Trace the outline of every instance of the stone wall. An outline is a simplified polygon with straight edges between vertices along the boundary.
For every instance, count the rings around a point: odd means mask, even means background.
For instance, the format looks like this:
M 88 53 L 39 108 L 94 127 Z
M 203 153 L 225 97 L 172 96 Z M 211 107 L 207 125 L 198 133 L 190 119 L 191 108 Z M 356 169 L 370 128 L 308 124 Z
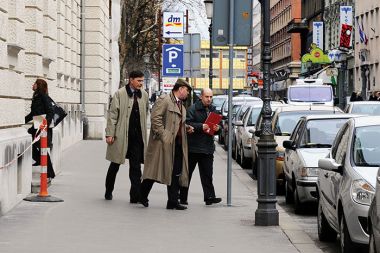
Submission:
M 87 130 L 87 138 L 100 139 L 104 138 L 105 118 L 109 93 L 110 71 L 110 37 L 109 0 L 97 0 L 85 1 L 84 12 L 85 24 L 84 33 L 81 33 L 82 10 L 81 0 L 0 0 L 0 105 L 1 109 L 0 116 L 0 167 L 21 153 L 31 142 L 31 137 L 26 130 L 30 125 L 24 125 L 24 117 L 30 110 L 32 91 L 31 87 L 36 78 L 43 78 L 48 81 L 49 95 L 67 111 L 68 115 L 60 125 L 54 128 L 51 155 L 56 173 L 60 173 L 61 152 L 84 138 L 83 118 L 88 118 Z M 30 193 L 32 177 L 32 165 L 31 150 L 29 149 L 22 158 L 10 166 L 0 170 L 0 215 L 11 209 L 17 202 Z M 81 46 L 83 42 L 84 48 L 84 62 L 81 66 Z M 81 89 L 84 84 L 84 107 L 81 103 Z M 37 168 L 33 168 L 33 174 L 37 182 L 39 177 Z M 81 75 L 82 66 L 84 74 L 83 79 Z

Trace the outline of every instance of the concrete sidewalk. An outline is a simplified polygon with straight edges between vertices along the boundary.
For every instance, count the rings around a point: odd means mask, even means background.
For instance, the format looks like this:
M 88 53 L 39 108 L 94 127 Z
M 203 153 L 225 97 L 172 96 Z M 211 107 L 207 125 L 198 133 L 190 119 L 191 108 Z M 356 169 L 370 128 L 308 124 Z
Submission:
M 254 214 L 257 206 L 256 183 L 237 165 L 233 164 L 232 191 L 232 207 L 226 207 L 226 152 L 218 147 L 215 154 L 214 181 L 217 196 L 223 198 L 223 203 L 205 207 L 198 172 L 194 173 L 189 195 L 189 210 L 182 211 L 165 209 L 167 197 L 166 186 L 155 184 L 149 197 L 149 209 L 135 204 L 129 204 L 129 189 L 128 166 L 121 166 L 116 182 L 113 201 L 104 200 L 104 180 L 109 163 L 104 159 L 106 146 L 104 141 L 82 141 L 63 153 L 62 173 L 55 178 L 48 192 L 52 195 L 64 199 L 64 203 L 37 203 L 23 202 L 4 216 L 0 217 L 0 253 L 21 252 L 52 252 L 56 253 L 91 252 L 145 252 L 149 253 L 158 252 L 170 253 L 175 252 L 213 252 L 217 253 L 244 252 L 277 252 L 281 253 L 312 252 L 321 252 L 291 218 L 280 209 L 280 227 L 254 227 Z

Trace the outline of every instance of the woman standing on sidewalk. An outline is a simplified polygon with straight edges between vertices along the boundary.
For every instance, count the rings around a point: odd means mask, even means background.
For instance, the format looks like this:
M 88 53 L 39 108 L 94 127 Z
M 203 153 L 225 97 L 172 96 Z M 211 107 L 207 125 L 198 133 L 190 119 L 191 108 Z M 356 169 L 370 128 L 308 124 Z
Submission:
M 27 123 L 33 119 L 33 116 L 46 115 L 47 125 L 48 143 L 48 147 L 51 148 L 52 146 L 52 129 L 49 127 L 54 115 L 54 111 L 51 98 L 48 95 L 48 87 L 46 81 L 42 79 L 37 79 L 32 86 L 33 94 L 31 106 L 31 112 L 25 116 L 25 123 Z M 32 157 L 35 162 L 32 166 L 36 166 L 40 165 L 40 141 L 33 144 L 32 151 Z M 55 178 L 55 173 L 51 161 L 49 153 L 48 154 L 48 163 L 47 174 L 48 178 Z M 32 126 L 28 129 L 28 133 L 31 134 L 33 139 L 36 134 L 37 130 Z

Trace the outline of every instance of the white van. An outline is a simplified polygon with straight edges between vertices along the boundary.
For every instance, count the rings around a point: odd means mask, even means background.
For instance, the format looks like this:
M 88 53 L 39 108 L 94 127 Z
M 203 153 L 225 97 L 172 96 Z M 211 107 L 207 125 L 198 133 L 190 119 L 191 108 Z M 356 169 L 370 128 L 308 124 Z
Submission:
M 297 79 L 296 84 L 288 87 L 287 99 L 287 103 L 294 105 L 316 104 L 329 105 L 334 106 L 334 98 L 332 86 L 324 84 L 322 79 Z

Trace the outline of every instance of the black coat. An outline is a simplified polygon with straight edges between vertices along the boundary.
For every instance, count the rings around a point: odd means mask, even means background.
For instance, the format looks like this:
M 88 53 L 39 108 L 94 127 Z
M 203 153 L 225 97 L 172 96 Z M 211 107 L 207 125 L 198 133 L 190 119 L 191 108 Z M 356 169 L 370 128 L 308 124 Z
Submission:
M 188 135 L 188 148 L 189 152 L 194 153 L 213 154 L 215 150 L 214 137 L 208 134 L 203 131 L 203 124 L 206 120 L 208 116 L 208 112 L 215 112 L 215 106 L 210 105 L 207 112 L 200 99 L 193 104 L 189 107 L 187 111 L 186 124 L 191 125 L 194 129 L 194 133 Z M 219 132 L 215 132 L 216 135 Z
M 53 118 L 54 114 L 54 110 L 51 99 L 47 94 L 35 93 L 32 99 L 31 110 L 29 114 L 25 116 L 25 123 L 27 123 L 33 119 L 33 116 L 36 116 L 41 115 L 45 113 L 48 126 L 49 126 Z M 51 147 L 52 137 L 52 129 L 48 127 L 48 139 L 49 147 Z M 34 136 L 36 132 L 36 128 L 35 130 L 33 126 L 28 130 L 28 133 L 32 134 L 32 136 Z

